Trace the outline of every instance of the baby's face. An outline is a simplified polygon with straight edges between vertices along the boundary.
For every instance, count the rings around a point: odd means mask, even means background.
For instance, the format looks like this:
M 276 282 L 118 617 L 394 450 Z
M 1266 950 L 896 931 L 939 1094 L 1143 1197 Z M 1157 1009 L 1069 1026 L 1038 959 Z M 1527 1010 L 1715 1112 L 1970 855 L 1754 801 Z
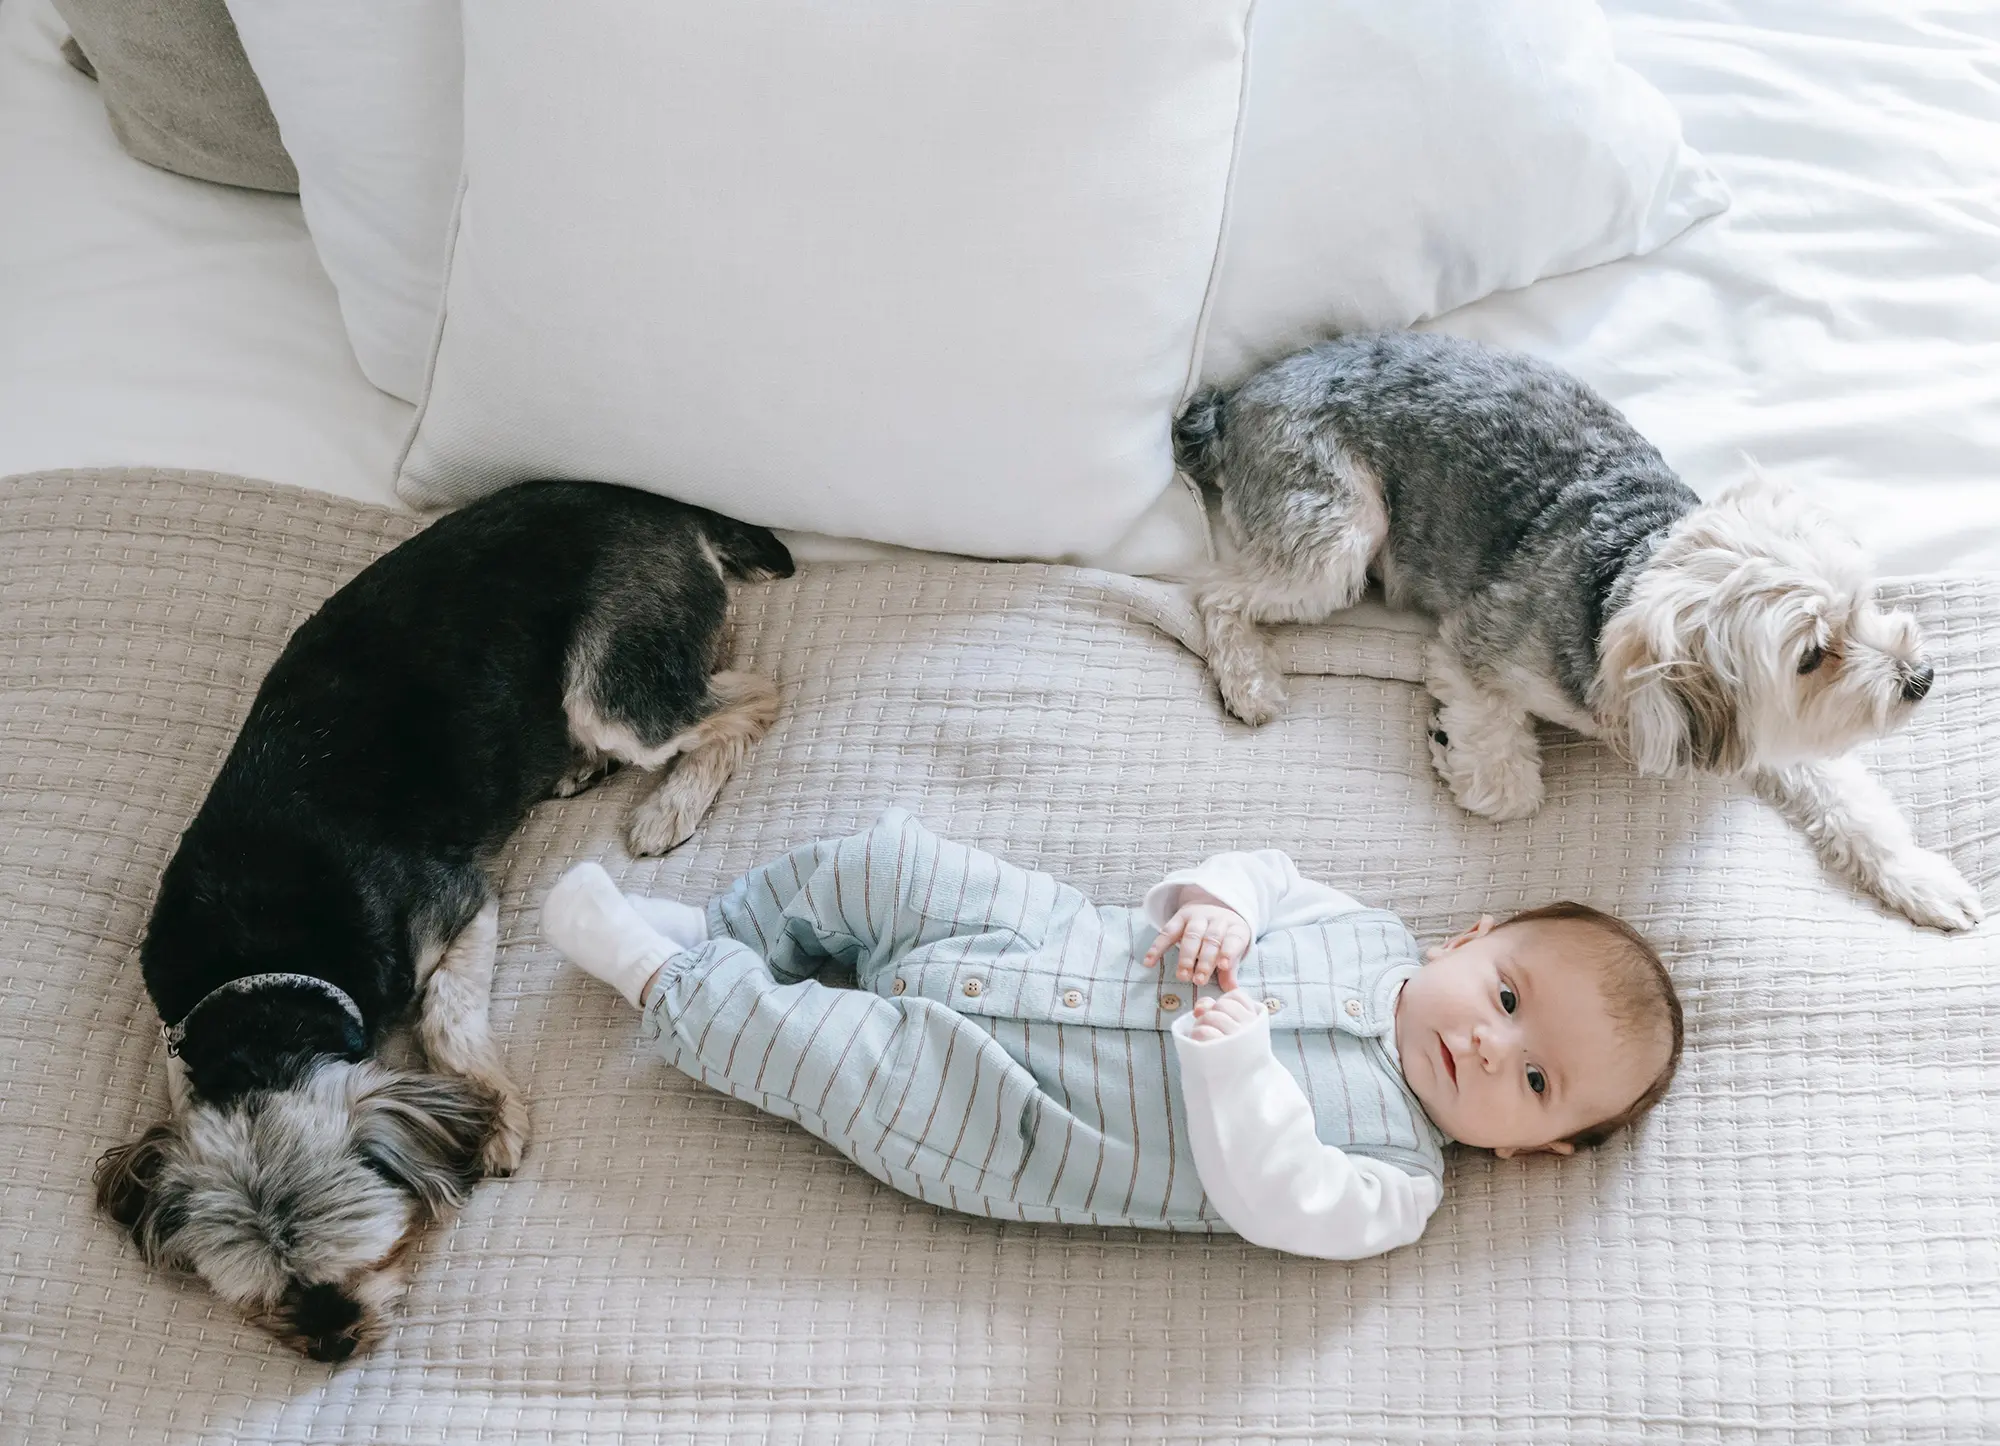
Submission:
M 1588 926 L 1566 921 L 1530 921 L 1497 930 L 1484 918 L 1479 925 L 1437 951 L 1401 991 L 1394 1025 L 1405 1078 L 1435 1124 L 1455 1141 L 1505 1154 L 1547 1147 L 1569 1150 L 1556 1142 L 1629 1108 L 1665 1065 L 1668 1044 L 1634 1042 L 1621 1031 L 1599 987 L 1595 952 L 1601 948 Z

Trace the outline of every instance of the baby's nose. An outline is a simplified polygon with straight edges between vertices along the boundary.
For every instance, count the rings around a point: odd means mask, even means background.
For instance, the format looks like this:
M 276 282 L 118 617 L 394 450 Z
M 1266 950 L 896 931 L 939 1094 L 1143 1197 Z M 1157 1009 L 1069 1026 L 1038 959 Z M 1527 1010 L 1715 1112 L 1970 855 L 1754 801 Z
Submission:
M 1482 1068 L 1489 1073 L 1495 1073 L 1509 1067 L 1512 1058 L 1519 1050 L 1516 1032 L 1509 1022 L 1497 1021 L 1474 1027 L 1473 1043 Z
M 1483 1070 L 1490 1073 L 1497 1069 L 1499 1058 L 1504 1048 L 1500 1038 L 1501 1032 L 1498 1027 L 1490 1026 L 1474 1026 L 1471 1036 L 1473 1050 Z

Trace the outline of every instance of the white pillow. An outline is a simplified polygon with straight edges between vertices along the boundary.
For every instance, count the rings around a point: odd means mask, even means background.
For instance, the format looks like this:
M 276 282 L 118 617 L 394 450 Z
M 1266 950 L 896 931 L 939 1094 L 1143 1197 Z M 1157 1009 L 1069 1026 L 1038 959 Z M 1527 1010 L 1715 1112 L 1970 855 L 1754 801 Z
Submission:
M 1263 362 L 1331 334 L 1408 325 L 1500 290 L 1656 248 L 1728 203 L 1721 180 L 1683 142 L 1677 113 L 1649 83 L 1617 62 L 1603 13 L 1589 0 L 1259 0 L 1252 25 L 1250 90 L 1230 212 L 1225 260 L 1211 307 L 1203 380 L 1228 383 Z
M 1535 278 L 1651 249 L 1727 203 L 1719 182 L 1680 141 L 1677 117 L 1647 83 L 1615 62 L 1598 7 L 1589 0 L 1405 0 L 1259 0 L 1252 23 L 1249 97 L 1234 175 L 1224 259 L 1210 294 L 1203 379 L 1230 381 L 1259 361 L 1335 331 L 1402 325 Z M 299 167 L 307 213 L 367 374 L 387 391 L 419 396 L 443 286 L 444 238 L 460 168 L 458 0 L 356 0 L 331 8 L 296 0 L 229 0 L 246 45 Z M 967 549 L 1005 552 L 994 534 L 959 526 L 958 497 L 986 490 L 1004 457 L 971 471 L 957 464 L 969 436 L 905 437 L 909 408 L 854 411 L 907 480 L 919 460 L 934 469 L 915 489 Z M 566 48 L 594 113 L 704 120 L 660 95 L 663 73 L 625 66 L 627 95 L 612 96 L 609 69 L 584 59 L 600 7 L 579 6 L 565 26 L 543 17 L 553 56 Z M 1200 514 L 1174 488 L 1110 551 L 1065 540 L 1060 555 L 1171 572 L 1201 560 Z M 472 495 L 506 440 L 460 460 L 450 418 L 433 408 L 403 481 L 407 496 L 424 502 Z M 835 465 L 816 449 L 809 482 L 834 533 L 861 534 L 894 496 L 849 509 L 829 489 L 872 489 L 878 469 L 870 454 Z M 950 75 L 953 51 L 933 29 L 889 26 L 911 71 Z M 887 308 L 866 323 L 878 351 L 951 330 Z M 1048 397 L 1050 381 L 1030 361 L 1000 382 L 1028 381 L 1006 426 Z M 790 12 L 758 4 L 721 25 L 749 35 Z M 668 445 L 629 478 L 664 487 L 660 467 L 692 457 Z M 1085 233 L 1074 257 L 1043 255 L 1058 270 L 1104 266 Z M 747 61 L 740 94 L 721 98 L 756 111 L 768 97 Z M 561 315 L 520 315 L 516 342 L 564 327 Z M 999 52 L 981 70 L 1000 113 L 1026 95 L 994 83 Z M 553 217 L 523 204 L 519 224 L 548 236 Z M 713 26 L 671 16 L 631 24 L 686 27 L 696 41 Z M 1037 135 L 1057 153 L 1078 140 L 1046 125 Z M 1019 505 L 1047 506 L 1052 487 L 1029 487 Z M 987 323 L 1005 332 L 1005 302 L 996 298 Z M 587 169 L 593 138 L 570 127 Z M 1018 334 L 990 370 L 1028 348 Z M 1063 307 L 1021 310 L 1021 325 Z M 705 353 L 671 359 L 700 370 Z M 458 467 L 459 481 L 429 479 Z
M 1065 558 L 1115 544 L 1172 485 L 1169 420 L 1196 371 L 1198 328 L 1216 260 L 1238 116 L 1249 0 L 1077 4 L 1074 0 L 743 0 L 721 5 L 648 5 L 625 0 L 479 0 L 465 12 L 465 179 L 434 366 L 398 486 L 415 505 L 457 504 L 527 476 L 589 477 L 645 486 L 762 523 L 991 556 Z
M 383 390 L 413 402 L 421 395 L 441 297 L 451 216 L 461 160 L 460 23 L 457 0 L 228 0 L 229 10 L 297 170 L 304 218 L 336 292 L 354 351 L 367 378 Z

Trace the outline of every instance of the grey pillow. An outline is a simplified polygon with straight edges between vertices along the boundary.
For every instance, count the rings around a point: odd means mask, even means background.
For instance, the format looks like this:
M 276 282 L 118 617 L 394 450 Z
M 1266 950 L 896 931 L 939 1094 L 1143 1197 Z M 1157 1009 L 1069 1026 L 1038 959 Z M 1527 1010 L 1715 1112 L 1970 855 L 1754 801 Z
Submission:
M 73 36 L 63 52 L 74 66 L 98 80 L 108 119 L 121 145 L 137 159 L 179 174 L 219 183 L 296 194 L 298 180 L 266 98 L 246 57 L 223 0 L 53 0 Z

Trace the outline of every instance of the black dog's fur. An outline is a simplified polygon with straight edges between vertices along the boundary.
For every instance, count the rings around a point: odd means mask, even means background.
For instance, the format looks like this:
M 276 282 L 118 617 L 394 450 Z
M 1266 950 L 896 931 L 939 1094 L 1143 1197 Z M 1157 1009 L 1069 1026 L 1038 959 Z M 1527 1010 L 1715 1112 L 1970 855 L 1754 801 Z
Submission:
M 597 716 L 651 747 L 676 737 L 724 706 L 709 682 L 727 645 L 728 594 L 724 579 L 790 575 L 791 555 L 770 532 L 640 491 L 594 483 L 540 482 L 518 485 L 442 519 L 365 568 L 295 632 L 260 688 L 241 733 L 165 872 L 141 953 L 145 983 L 163 1021 L 177 1024 L 220 984 L 269 971 L 308 975 L 346 991 L 364 1016 L 357 1024 L 333 997 L 310 986 L 267 985 L 210 999 L 192 1018 L 179 1052 L 193 1099 L 218 1107 L 294 1088 L 328 1060 L 367 1060 L 417 1000 L 424 968 L 485 906 L 490 890 L 482 868 L 534 804 L 603 762 L 573 737 L 566 702 L 583 696 Z M 163 1221 L 143 1218 L 163 1154 L 162 1126 L 99 1167 L 99 1203 L 145 1245 L 162 1240 Z M 449 1145 L 466 1187 L 480 1173 L 477 1124 Z
M 481 865 L 574 767 L 577 756 L 563 706 L 570 656 L 586 626 L 610 626 L 613 643 L 597 676 L 603 712 L 657 742 L 703 717 L 728 611 L 725 584 L 699 552 L 702 538 L 735 577 L 790 575 L 791 556 L 771 533 L 637 490 L 590 483 L 523 483 L 446 517 L 368 566 L 296 631 L 260 688 L 238 740 L 165 873 L 141 955 L 146 985 L 164 1021 L 176 1022 L 217 985 L 266 970 L 314 975 L 348 992 L 367 1020 L 357 1027 L 327 995 L 283 988 L 221 997 L 196 1016 L 181 1053 L 195 1092 L 210 1098 L 285 1086 L 314 1054 L 360 1059 L 413 999 L 418 951 L 452 939 L 484 902 L 489 888 Z

